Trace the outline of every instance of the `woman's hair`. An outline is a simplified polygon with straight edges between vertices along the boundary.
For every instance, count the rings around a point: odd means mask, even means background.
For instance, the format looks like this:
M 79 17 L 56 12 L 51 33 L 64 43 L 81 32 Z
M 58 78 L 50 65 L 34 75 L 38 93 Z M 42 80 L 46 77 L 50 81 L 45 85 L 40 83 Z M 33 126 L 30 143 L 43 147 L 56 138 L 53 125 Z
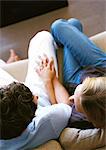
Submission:
M 24 84 L 16 82 L 12 82 L 14 83 L 10 84 L 5 88 L 1 88 L 0 91 L 0 131 L 0 139 L 9 139 L 14 138 L 18 136 L 26 129 L 28 125 L 32 120 L 35 114 L 36 108 L 37 108 L 33 101 L 33 96 L 29 88 L 24 85 Z
M 104 128 L 106 124 L 105 116 L 106 114 L 106 77 L 88 78 L 90 77 L 86 78 L 83 82 L 82 91 L 81 100 L 81 104 L 83 108 L 83 109 L 87 116 L 89 121 L 91 121 L 94 125 L 94 126 L 98 128 L 101 127 L 99 128 Z

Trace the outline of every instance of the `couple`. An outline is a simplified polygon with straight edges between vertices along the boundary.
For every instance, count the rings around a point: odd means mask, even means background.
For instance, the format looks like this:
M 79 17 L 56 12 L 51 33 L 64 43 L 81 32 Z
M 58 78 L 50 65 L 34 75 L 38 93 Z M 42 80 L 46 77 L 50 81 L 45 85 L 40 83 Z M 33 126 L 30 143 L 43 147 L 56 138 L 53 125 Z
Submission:
M 99 128 L 105 128 L 105 115 L 106 93 L 106 79 L 105 75 L 106 71 L 106 54 L 101 51 L 101 49 L 96 46 L 83 34 L 82 29 L 83 31 L 82 25 L 79 20 L 75 19 L 71 19 L 67 20 L 59 19 L 52 24 L 51 28 L 52 36 L 48 31 L 43 31 L 36 34 L 30 42 L 28 54 L 29 59 L 27 77 L 26 75 L 25 85 L 21 83 L 14 82 L 0 89 L 0 98 L 1 116 L 0 125 L 1 131 L 0 144 L 0 148 L 3 150 L 31 149 L 38 146 L 51 139 L 57 139 L 62 131 L 67 125 L 71 127 L 77 114 L 79 120 L 81 119 L 88 122 L 87 127 L 90 128 L 96 127 Z M 64 87 L 58 80 L 58 68 L 56 56 L 56 51 L 57 45 L 63 47 L 64 54 L 63 63 L 63 80 L 67 90 Z M 96 74 L 91 70 L 96 70 L 98 74 L 94 75 Z M 73 90 L 69 90 L 72 86 Z M 91 78 L 86 76 L 93 76 Z M 103 76 L 105 77 L 97 77 L 99 76 Z

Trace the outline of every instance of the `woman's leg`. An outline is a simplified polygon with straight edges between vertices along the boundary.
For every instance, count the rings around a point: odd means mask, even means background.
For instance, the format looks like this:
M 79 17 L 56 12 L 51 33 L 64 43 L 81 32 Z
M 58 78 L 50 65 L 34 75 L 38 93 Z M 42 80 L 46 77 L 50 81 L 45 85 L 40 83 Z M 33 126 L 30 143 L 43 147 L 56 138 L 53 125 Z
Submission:
M 73 18 L 67 20 L 68 24 L 70 24 L 72 26 L 76 27 L 79 31 L 83 32 L 83 26 L 81 22 L 80 21 L 80 20 Z
M 91 42 L 89 38 L 77 29 L 76 27 L 69 25 L 68 21 L 56 20 L 52 25 L 52 32 L 54 36 L 60 42 L 66 47 L 70 50 L 73 56 L 76 60 L 80 66 L 94 65 L 95 66 L 104 66 L 106 62 L 106 54 L 92 42 Z
M 64 61 L 63 67 L 64 65 L 63 70 L 63 75 L 64 83 L 71 83 L 69 82 L 79 84 L 80 82 L 80 78 L 79 76 L 81 69 L 80 65 L 78 64 L 76 60 L 75 60 L 70 52 L 70 50 L 66 47 L 64 47 L 64 59 L 63 63 Z M 81 22 L 77 19 L 73 18 L 69 19 L 67 21 L 69 25 L 76 27 L 79 31 L 83 32 L 83 26 Z
M 81 71 L 81 67 L 83 67 L 91 65 L 95 66 L 106 67 L 106 55 L 105 53 L 101 51 L 101 49 L 97 47 L 94 43 L 90 41 L 88 37 L 81 32 L 82 30 L 75 25 L 74 27 L 74 22 L 71 26 L 71 19 L 70 21 L 66 21 L 66 20 L 61 19 L 54 22 L 51 27 L 52 31 L 52 33 L 57 42 L 59 41 L 64 47 L 64 68 L 67 68 L 68 73 L 67 74 L 65 69 L 64 75 L 66 79 L 65 80 L 69 81 L 69 80 L 77 82 L 78 80 L 79 71 Z M 68 77 L 70 73 L 72 76 Z M 71 80 L 72 78 L 73 77 L 74 80 Z M 79 21 L 79 25 L 81 24 Z M 70 61 L 68 64 L 68 60 Z M 73 65 L 74 63 L 74 67 Z M 67 64 L 69 65 L 66 65 Z
M 49 32 L 45 31 L 43 31 L 38 33 L 33 37 L 33 38 L 30 43 L 29 48 L 28 55 L 29 61 L 28 66 L 28 70 L 25 82 L 26 85 L 30 88 L 34 95 L 37 94 L 39 97 L 38 101 L 38 105 L 43 106 L 50 105 L 50 104 L 47 92 L 46 91 L 45 87 L 41 79 L 38 75 L 35 70 L 36 70 L 37 64 L 36 62 L 38 61 L 40 55 L 41 57 L 44 53 L 45 54 L 49 57 L 47 58 L 53 57 L 57 75 L 58 77 L 58 70 L 56 57 L 55 52 L 56 46 L 54 40 L 52 36 Z
M 68 49 L 68 48 L 64 46 L 63 57 L 64 55 L 63 60 L 63 80 L 65 84 L 67 82 L 68 83 L 72 82 L 70 83 L 75 83 L 79 84 L 79 80 L 78 75 L 77 75 L 80 70 L 80 66 L 77 62 L 73 57 L 70 51 L 70 49 Z M 72 18 L 68 20 L 68 21 L 64 19 L 61 19 L 57 21 L 57 23 L 60 22 L 68 22 L 69 25 L 73 25 L 74 26 L 79 30 L 80 30 L 82 33 L 83 29 L 81 22 L 77 19 Z M 55 25 L 54 23 L 51 28 L 53 31 L 54 27 L 54 25 Z M 57 39 L 55 37 L 56 42 L 58 43 Z
M 53 24 L 56 24 L 60 22 L 66 22 L 70 25 L 74 26 L 75 27 L 80 31 L 83 32 L 83 27 L 81 23 L 78 19 L 72 18 L 67 20 L 65 19 L 61 19 L 57 20 L 52 24 L 51 29 L 52 34 L 55 38 L 55 40 L 58 44 L 60 46 L 63 44 L 61 43 L 60 42 L 55 36 L 53 31 L 52 33 L 52 31 L 55 25 Z

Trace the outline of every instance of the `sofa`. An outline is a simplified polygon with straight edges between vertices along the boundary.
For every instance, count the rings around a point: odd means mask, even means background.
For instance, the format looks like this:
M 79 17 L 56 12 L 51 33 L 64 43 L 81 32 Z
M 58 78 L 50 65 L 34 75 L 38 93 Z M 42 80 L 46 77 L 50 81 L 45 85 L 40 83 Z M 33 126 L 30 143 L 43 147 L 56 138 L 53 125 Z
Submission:
M 51 140 L 32 150 L 106 150 L 106 136 L 105 129 L 90 129 L 84 130 L 73 128 L 65 128 L 62 132 L 58 140 Z M 24 82 L 25 77 L 27 72 L 28 59 L 24 59 L 26 60 L 20 60 L 20 61 L 5 65 L 2 66 L 2 68 L 13 76 L 13 77 L 22 82 Z M 106 53 L 106 31 L 103 32 L 98 34 L 97 34 L 91 37 L 89 38 L 96 43 L 96 45 L 103 49 Z M 60 53 L 58 56 L 62 56 Z M 20 73 L 21 69 L 23 73 Z M 61 53 L 61 51 L 58 52 Z

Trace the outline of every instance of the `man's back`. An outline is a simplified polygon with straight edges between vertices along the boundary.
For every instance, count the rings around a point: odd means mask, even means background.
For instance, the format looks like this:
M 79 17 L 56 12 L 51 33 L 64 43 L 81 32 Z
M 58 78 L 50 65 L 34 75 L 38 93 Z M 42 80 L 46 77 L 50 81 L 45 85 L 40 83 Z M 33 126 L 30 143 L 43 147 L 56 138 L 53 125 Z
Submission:
M 65 104 L 54 104 L 56 105 L 49 106 L 42 108 L 40 108 L 40 112 L 39 110 L 37 114 L 33 119 L 31 123 L 29 124 L 27 128 L 19 137 L 8 140 L 0 140 L 0 149 L 5 150 L 11 150 L 30 149 L 38 146 L 41 144 L 42 144 L 51 139 L 57 139 L 59 136 L 61 132 L 66 126 L 71 113 L 71 107 Z M 11 128 L 10 130 L 12 130 Z

